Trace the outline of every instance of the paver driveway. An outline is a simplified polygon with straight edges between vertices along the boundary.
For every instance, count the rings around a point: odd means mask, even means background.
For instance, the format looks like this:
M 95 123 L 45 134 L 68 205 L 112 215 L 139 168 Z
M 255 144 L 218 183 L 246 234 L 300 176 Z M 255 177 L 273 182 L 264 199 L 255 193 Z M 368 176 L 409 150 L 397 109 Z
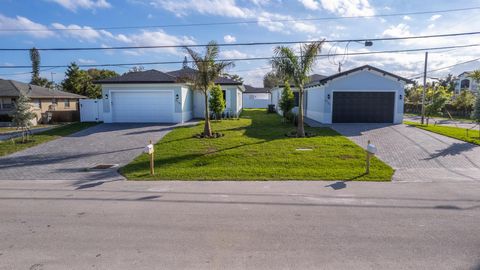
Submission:
M 335 124 L 331 126 L 340 133 L 349 138 L 361 146 L 365 148 L 369 139 L 378 149 L 378 157 L 396 169 L 393 180 L 400 181 L 480 181 L 480 147 L 475 145 L 416 128 L 404 125 L 366 124 Z
M 122 166 L 126 164 L 142 153 L 144 147 L 151 139 L 154 143 L 159 140 L 174 127 L 173 125 L 125 124 L 101 124 L 62 138 L 0 158 L 0 180 L 74 180 L 80 183 L 90 180 L 111 180 L 124 179 L 113 169 L 98 171 L 87 171 L 86 169 L 99 164 L 118 164 Z

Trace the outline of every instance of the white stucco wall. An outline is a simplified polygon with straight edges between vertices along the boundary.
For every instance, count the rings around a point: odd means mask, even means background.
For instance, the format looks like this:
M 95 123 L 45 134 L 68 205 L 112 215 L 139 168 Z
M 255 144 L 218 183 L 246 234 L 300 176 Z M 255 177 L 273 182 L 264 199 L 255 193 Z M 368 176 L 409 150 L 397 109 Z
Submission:
M 243 103 L 243 107 L 246 108 L 267 108 L 270 103 L 270 94 L 268 93 L 243 93 L 242 97 Z
M 241 95 L 241 92 L 237 86 L 221 85 L 222 89 L 226 91 L 225 93 L 226 105 L 226 110 L 231 111 L 234 113 L 240 113 L 242 109 L 242 102 L 237 102 L 237 97 L 239 92 Z M 205 108 L 204 104 L 205 104 L 203 92 L 199 91 L 193 91 L 193 117 L 203 119 L 205 112 Z
M 104 84 L 102 87 L 103 109 L 103 117 L 105 123 L 112 123 L 111 97 L 114 92 L 127 91 L 132 92 L 139 91 L 137 92 L 146 91 L 173 91 L 173 101 L 174 105 L 173 122 L 176 123 L 181 123 L 189 120 L 193 117 L 189 111 L 189 106 L 186 102 L 190 102 L 189 95 L 189 90 L 181 84 Z

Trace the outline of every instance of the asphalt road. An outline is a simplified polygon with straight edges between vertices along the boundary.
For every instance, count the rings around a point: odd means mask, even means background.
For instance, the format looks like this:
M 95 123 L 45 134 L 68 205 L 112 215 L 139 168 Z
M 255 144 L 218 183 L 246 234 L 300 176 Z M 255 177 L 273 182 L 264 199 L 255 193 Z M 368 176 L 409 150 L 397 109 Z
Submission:
M 0 269 L 480 269 L 480 184 L 474 182 L 446 183 L 279 182 L 131 182 L 91 183 L 75 188 L 71 182 L 53 181 L 0 181 Z

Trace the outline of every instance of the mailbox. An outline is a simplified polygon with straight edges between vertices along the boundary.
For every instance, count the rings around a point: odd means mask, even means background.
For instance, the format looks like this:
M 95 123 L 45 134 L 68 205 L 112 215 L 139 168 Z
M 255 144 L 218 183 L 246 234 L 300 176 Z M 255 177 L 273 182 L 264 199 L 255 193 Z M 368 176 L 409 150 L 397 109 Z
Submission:
M 144 150 L 144 153 L 151 154 L 153 154 L 154 150 L 154 148 L 152 144 L 150 144 L 146 146 Z
M 367 148 L 367 152 L 371 154 L 376 154 L 377 150 L 376 146 L 372 144 L 368 144 Z

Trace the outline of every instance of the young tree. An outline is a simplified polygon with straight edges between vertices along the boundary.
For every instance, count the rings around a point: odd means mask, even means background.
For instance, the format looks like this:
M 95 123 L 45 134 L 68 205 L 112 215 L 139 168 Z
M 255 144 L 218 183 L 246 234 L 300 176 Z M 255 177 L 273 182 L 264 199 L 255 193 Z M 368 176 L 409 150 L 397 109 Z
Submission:
M 224 73 L 227 68 L 234 66 L 233 62 L 223 61 L 217 61 L 219 54 L 219 47 L 215 41 L 211 41 L 206 47 L 204 56 L 203 57 L 197 52 L 187 47 L 185 49 L 192 59 L 194 68 L 198 70 L 197 71 L 194 77 L 189 79 L 194 90 L 197 90 L 202 92 L 204 96 L 205 110 L 205 117 L 204 136 L 211 137 L 212 133 L 209 116 L 208 94 L 215 81 L 220 75 Z
M 214 112 L 217 120 L 222 117 L 221 116 L 222 112 L 225 110 L 226 104 L 225 100 L 223 96 L 223 92 L 220 86 L 219 85 L 215 85 L 211 88 L 210 93 L 210 97 L 209 102 L 210 110 Z
M 283 117 L 286 118 L 287 116 L 295 106 L 295 100 L 293 92 L 291 89 L 289 81 L 288 80 L 283 84 L 285 84 L 281 97 L 279 104 L 279 106 L 283 113 Z
M 445 87 L 440 86 L 435 89 L 431 88 L 429 89 L 428 94 L 431 98 L 430 97 L 430 102 L 425 108 L 425 114 L 427 117 L 427 124 L 428 126 L 429 118 L 432 116 L 441 113 L 447 101 L 450 100 L 451 95 L 450 94 L 446 89 Z
M 32 75 L 30 83 L 31 84 L 39 86 L 51 88 L 53 86 L 53 82 L 50 82 L 48 79 L 40 77 L 40 62 L 41 60 L 40 55 L 38 50 L 34 47 L 35 48 L 30 49 L 30 57 L 32 68 Z
M 477 96 L 475 104 L 473 113 L 472 114 L 472 118 L 479 126 L 479 138 L 480 136 L 480 92 Z
M 323 41 L 318 42 L 313 42 L 309 44 L 303 44 L 300 48 L 300 56 L 296 55 L 292 48 L 281 46 L 276 47 L 274 51 L 274 57 L 271 62 L 273 68 L 277 74 L 284 74 L 286 79 L 293 82 L 299 93 L 299 105 L 298 116 L 297 137 L 305 137 L 304 122 L 304 111 L 303 107 L 304 97 L 304 85 L 309 82 L 309 75 L 316 61 L 318 52 L 320 52 Z
M 25 94 L 21 93 L 15 103 L 15 110 L 13 114 L 12 113 L 13 122 L 17 128 L 21 130 L 22 134 L 22 143 L 28 141 L 28 134 L 30 130 L 31 125 L 32 125 L 31 121 L 37 116 L 31 110 L 31 106 L 29 102 L 29 98 Z

